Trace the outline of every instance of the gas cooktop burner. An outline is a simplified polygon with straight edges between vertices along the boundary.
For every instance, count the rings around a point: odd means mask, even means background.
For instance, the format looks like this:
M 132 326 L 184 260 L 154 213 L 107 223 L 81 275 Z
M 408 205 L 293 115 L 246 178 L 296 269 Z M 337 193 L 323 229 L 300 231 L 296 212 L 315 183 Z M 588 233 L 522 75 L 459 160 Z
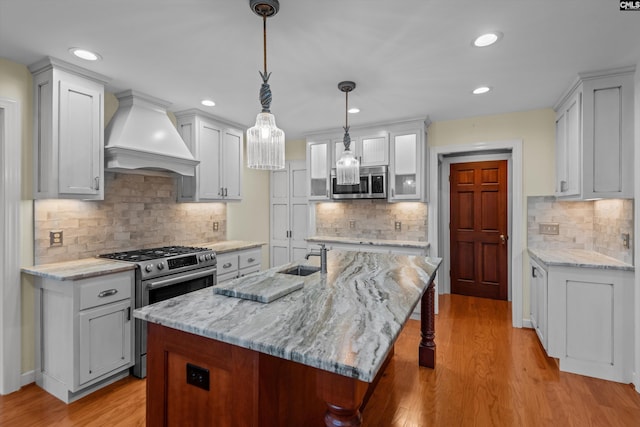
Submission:
M 194 254 L 199 252 L 210 251 L 209 249 L 197 247 L 179 246 L 169 246 L 157 248 L 144 249 L 98 255 L 100 256 L 98 257 L 133 262 L 145 261 L 188 254 Z

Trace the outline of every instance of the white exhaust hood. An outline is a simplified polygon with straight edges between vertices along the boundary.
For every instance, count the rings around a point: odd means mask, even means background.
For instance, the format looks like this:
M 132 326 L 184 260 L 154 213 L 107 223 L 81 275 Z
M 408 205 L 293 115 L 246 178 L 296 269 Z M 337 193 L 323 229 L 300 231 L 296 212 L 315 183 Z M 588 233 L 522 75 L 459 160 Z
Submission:
M 121 172 L 157 175 L 165 175 L 169 172 L 187 176 L 194 176 L 195 166 L 200 162 L 195 159 L 167 115 L 165 110 L 170 104 L 162 100 L 131 90 L 115 94 L 119 101 L 119 107 L 109 124 L 105 130 L 105 170 L 115 172 Z

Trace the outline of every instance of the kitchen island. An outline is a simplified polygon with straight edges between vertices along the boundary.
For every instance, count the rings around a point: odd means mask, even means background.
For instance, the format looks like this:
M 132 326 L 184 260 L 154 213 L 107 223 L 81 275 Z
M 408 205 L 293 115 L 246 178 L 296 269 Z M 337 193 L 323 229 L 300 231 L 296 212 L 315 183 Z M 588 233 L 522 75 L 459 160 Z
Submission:
M 135 310 L 135 316 L 148 321 L 147 425 L 246 425 L 265 426 L 298 425 L 361 426 L 360 407 L 386 361 L 392 355 L 394 343 L 417 303 L 422 303 L 422 341 L 418 350 L 418 360 L 422 366 L 435 367 L 435 350 L 433 320 L 434 278 L 441 261 L 437 258 L 340 251 L 330 251 L 328 255 L 328 272 L 301 277 L 304 287 L 267 304 L 254 301 L 214 294 L 210 287 Z M 236 284 L 249 280 L 272 283 L 292 264 L 275 268 L 237 279 Z

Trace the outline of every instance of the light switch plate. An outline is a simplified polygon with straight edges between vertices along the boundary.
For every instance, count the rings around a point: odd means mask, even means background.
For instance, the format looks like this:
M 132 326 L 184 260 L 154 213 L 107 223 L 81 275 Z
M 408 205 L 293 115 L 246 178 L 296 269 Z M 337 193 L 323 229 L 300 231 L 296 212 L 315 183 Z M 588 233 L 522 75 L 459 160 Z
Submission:
M 557 223 L 540 223 L 539 226 L 539 232 L 540 234 L 553 235 L 558 235 L 559 233 L 559 224 Z

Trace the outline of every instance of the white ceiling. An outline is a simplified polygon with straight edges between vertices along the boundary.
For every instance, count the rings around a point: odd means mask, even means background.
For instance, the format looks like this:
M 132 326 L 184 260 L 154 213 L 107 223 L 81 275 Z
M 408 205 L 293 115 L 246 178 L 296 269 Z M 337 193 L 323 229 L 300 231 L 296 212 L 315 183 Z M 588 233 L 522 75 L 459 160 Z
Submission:
M 269 70 L 273 101 L 271 108 L 288 139 L 299 139 L 313 130 L 342 127 L 344 119 L 344 94 L 337 89 L 338 81 L 353 80 L 358 84 L 349 101 L 362 111 L 348 120 L 354 125 L 428 116 L 434 121 L 551 107 L 579 73 L 640 63 L 640 11 L 620 11 L 616 0 L 319 0 L 280 0 L 280 13 L 267 21 Z M 258 97 L 262 64 L 262 21 L 249 9 L 249 0 L 0 0 L 0 56 L 27 65 L 51 55 L 111 77 L 108 91 L 134 89 L 171 102 L 173 111 L 199 107 L 217 116 L 251 126 L 260 108 Z M 497 45 L 482 49 L 471 47 L 472 39 L 488 30 L 500 30 L 505 35 Z M 94 64 L 71 57 L 68 48 L 77 46 L 98 51 L 104 59 Z M 482 96 L 471 96 L 471 90 L 480 85 L 490 85 L 494 91 Z M 214 108 L 201 107 L 199 100 L 209 97 L 217 102 Z

